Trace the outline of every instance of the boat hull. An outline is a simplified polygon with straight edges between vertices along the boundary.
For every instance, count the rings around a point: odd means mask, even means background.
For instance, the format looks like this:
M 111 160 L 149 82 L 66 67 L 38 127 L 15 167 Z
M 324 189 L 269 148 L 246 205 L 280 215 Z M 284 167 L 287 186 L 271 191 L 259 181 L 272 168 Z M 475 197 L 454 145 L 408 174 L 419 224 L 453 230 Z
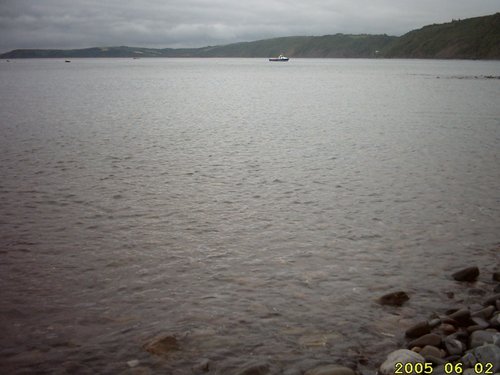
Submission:
M 289 58 L 269 58 L 269 61 L 278 62 L 285 62 L 289 60 Z

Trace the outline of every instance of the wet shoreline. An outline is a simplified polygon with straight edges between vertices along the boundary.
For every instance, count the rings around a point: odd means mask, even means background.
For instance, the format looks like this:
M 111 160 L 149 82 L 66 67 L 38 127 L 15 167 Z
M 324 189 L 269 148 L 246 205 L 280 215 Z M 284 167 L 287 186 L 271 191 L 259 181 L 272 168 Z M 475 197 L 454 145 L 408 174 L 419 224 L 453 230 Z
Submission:
M 463 301 L 455 301 L 455 306 L 443 312 L 434 312 L 425 320 L 414 322 L 404 331 L 404 347 L 388 353 L 385 361 L 374 369 L 372 360 L 361 354 L 345 361 L 329 362 L 324 360 L 304 362 L 298 367 L 280 365 L 273 361 L 250 361 L 245 364 L 229 364 L 202 357 L 193 368 L 193 373 L 222 374 L 228 373 L 240 375 L 273 375 L 277 374 L 298 375 L 365 375 L 378 373 L 382 375 L 409 374 L 447 374 L 451 372 L 473 370 L 477 375 L 479 368 L 486 374 L 498 372 L 500 364 L 500 272 L 494 271 L 489 282 L 477 287 L 476 282 L 480 273 L 478 267 L 471 267 L 454 273 L 451 277 L 470 295 L 478 297 L 482 302 L 464 306 Z M 167 359 L 173 352 L 182 351 L 182 345 L 175 335 L 166 334 L 158 337 L 142 346 L 144 350 L 152 354 Z M 376 300 L 380 305 L 391 306 L 396 309 L 408 302 L 409 296 L 404 292 L 400 291 L 386 294 Z M 126 373 L 133 373 L 150 370 L 140 366 L 139 360 L 132 360 L 127 363 L 131 369 Z M 448 298 L 454 298 L 453 292 L 448 292 Z
M 343 357 L 328 357 L 315 351 L 337 343 L 335 338 L 327 338 L 323 335 L 310 335 L 303 343 L 302 361 L 292 360 L 292 356 L 274 357 L 266 360 L 259 356 L 247 355 L 248 361 L 241 361 L 241 355 L 233 360 L 229 340 L 224 346 L 224 338 L 216 330 L 198 328 L 187 333 L 180 334 L 160 330 L 154 338 L 143 333 L 140 340 L 130 343 L 135 349 L 128 353 L 129 359 L 118 363 L 103 353 L 101 357 L 110 359 L 109 365 L 98 364 L 96 352 L 79 346 L 76 342 L 57 339 L 57 326 L 53 326 L 53 339 L 44 340 L 44 344 L 56 348 L 63 348 L 74 357 L 89 357 L 83 360 L 71 359 L 63 361 L 49 349 L 44 350 L 39 346 L 33 345 L 32 350 L 22 353 L 6 350 L 2 351 L 3 367 L 11 373 L 22 373 L 26 371 L 37 373 L 69 373 L 85 374 L 90 373 L 155 374 L 160 373 L 183 374 L 223 374 L 286 375 L 319 374 L 346 375 L 347 368 L 354 374 L 365 375 L 374 374 L 391 350 L 380 349 L 375 359 L 366 346 L 357 348 L 353 341 Z M 398 292 L 378 297 L 372 307 L 380 311 L 390 319 L 374 323 L 379 327 L 380 339 L 387 337 L 399 354 L 389 367 L 395 367 L 394 362 L 404 363 L 406 358 L 416 364 L 423 359 L 415 354 L 424 356 L 424 363 L 432 363 L 432 374 L 442 374 L 444 367 L 468 361 L 468 366 L 474 366 L 472 354 L 468 352 L 489 343 L 495 342 L 489 332 L 498 332 L 499 324 L 498 320 L 500 299 L 500 285 L 498 272 L 480 272 L 479 277 L 473 269 L 471 279 L 456 282 L 451 274 L 446 277 L 456 286 L 455 292 L 450 291 L 442 293 L 449 308 L 429 313 L 428 319 L 416 319 L 405 312 L 406 306 L 419 296 L 415 293 Z M 221 349 L 205 356 L 201 346 L 190 348 L 192 344 L 199 345 L 203 340 L 207 342 L 207 349 L 216 342 Z M 271 317 L 279 312 L 268 311 L 266 316 Z M 393 318 L 398 318 L 398 329 L 390 322 L 397 322 Z M 385 369 L 382 375 L 393 375 Z M 410 349 L 414 354 L 407 358 Z M 118 342 L 114 349 L 120 351 Z M 81 308 L 92 309 L 91 305 L 85 307 Z M 262 350 L 256 347 L 256 353 Z M 392 346 L 385 343 L 385 348 Z M 481 363 L 486 365 L 484 358 Z M 480 340 L 487 340 L 479 344 Z M 406 352 L 399 352 L 404 348 Z

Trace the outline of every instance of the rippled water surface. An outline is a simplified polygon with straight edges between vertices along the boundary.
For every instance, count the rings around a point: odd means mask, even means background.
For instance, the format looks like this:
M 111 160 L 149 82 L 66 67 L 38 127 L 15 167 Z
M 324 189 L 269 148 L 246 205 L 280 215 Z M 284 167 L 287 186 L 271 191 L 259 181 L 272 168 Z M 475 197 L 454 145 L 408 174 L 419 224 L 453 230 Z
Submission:
M 74 59 L 70 64 L 50 59 L 1 61 L 0 68 L 0 360 L 3 373 L 120 373 L 129 369 L 128 361 L 138 359 L 141 372 L 187 374 L 205 358 L 211 361 L 210 373 L 230 373 L 251 361 L 265 361 L 278 371 L 304 370 L 319 362 L 348 364 L 361 371 L 375 367 L 379 359 L 398 344 L 400 329 L 409 321 L 470 297 L 465 289 L 449 279 L 450 272 L 474 263 L 484 272 L 478 284 L 490 282 L 486 274 L 497 266 L 500 225 L 500 80 L 484 78 L 500 74 L 500 62 L 389 60 L 298 60 L 276 64 L 260 59 Z M 141 347 L 155 336 L 176 335 L 181 349 L 163 358 L 147 352 Z M 374 302 L 377 296 L 400 288 L 410 293 L 410 301 L 401 308 L 382 307 Z M 446 298 L 448 291 L 455 292 L 455 301 Z

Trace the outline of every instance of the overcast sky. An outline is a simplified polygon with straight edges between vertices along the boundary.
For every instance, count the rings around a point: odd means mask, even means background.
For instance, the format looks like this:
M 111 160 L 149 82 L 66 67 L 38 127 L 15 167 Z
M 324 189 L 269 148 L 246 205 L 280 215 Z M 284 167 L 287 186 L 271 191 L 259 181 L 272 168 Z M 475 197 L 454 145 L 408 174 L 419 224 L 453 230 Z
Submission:
M 196 47 L 262 39 L 281 36 L 302 35 L 320 35 L 340 33 L 362 33 L 399 35 L 428 24 L 447 22 L 452 20 L 492 14 L 500 11 L 500 0 L 23 0 L 22 0 L 0 0 L 0 52 L 18 48 L 80 48 L 96 46 L 115 46 L 122 45 L 146 47 Z

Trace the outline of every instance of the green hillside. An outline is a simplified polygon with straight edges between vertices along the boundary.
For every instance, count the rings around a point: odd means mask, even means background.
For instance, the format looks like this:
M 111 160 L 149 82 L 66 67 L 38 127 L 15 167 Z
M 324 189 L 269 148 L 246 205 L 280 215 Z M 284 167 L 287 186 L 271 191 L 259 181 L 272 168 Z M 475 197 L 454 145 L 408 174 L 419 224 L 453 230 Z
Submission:
M 68 58 L 91 57 L 131 57 L 136 56 L 159 57 L 163 56 L 162 50 L 146 48 L 138 48 L 121 46 L 119 47 L 97 47 L 82 49 L 61 50 L 55 49 L 19 49 L 0 55 L 1 58 Z
M 463 20 L 455 20 L 449 23 L 430 25 L 410 32 L 397 39 L 384 53 L 384 57 L 414 58 L 432 58 L 477 59 L 500 59 L 500 12 L 490 16 L 472 18 Z
M 351 35 L 341 34 L 318 36 L 301 36 L 285 37 L 199 48 L 163 49 L 143 48 L 122 46 L 66 50 L 40 49 L 24 49 L 14 50 L 0 55 L 2 59 L 19 58 L 67 58 L 90 57 L 266 57 L 284 54 L 290 57 L 319 58 L 371 58 L 376 57 L 399 58 L 443 58 L 466 59 L 500 59 L 500 12 L 493 15 L 453 21 L 449 23 L 430 25 L 410 32 L 400 37 L 384 35 Z
M 353 35 L 338 34 L 315 37 L 300 36 L 276 38 L 250 42 L 232 44 L 224 46 L 208 47 L 200 49 L 195 54 L 201 57 L 264 57 L 275 56 L 282 54 L 291 57 L 316 57 L 321 58 L 336 57 L 359 58 L 376 57 L 376 52 L 386 47 L 397 38 L 385 35 Z
M 140 48 L 122 46 L 118 47 L 93 48 L 69 50 L 36 50 L 32 49 L 16 50 L 0 55 L 0 58 L 66 58 L 89 57 L 261 57 L 276 56 L 282 53 L 292 57 L 372 57 L 376 55 L 375 51 L 383 49 L 397 38 L 385 35 L 351 35 L 337 34 L 317 37 L 308 37 L 304 36 L 276 38 L 250 42 L 237 43 L 226 45 L 187 49 L 162 49 Z

